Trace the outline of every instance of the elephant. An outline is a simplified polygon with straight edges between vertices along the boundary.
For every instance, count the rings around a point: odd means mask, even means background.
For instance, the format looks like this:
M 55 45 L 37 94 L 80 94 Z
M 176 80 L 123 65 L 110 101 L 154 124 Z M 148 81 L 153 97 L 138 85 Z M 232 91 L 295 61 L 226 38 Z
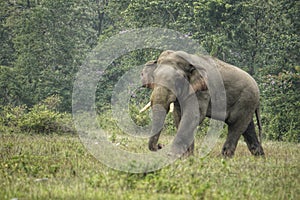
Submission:
M 171 148 L 171 152 L 179 156 L 193 154 L 194 148 L 194 137 L 193 133 L 198 125 L 207 117 L 223 121 L 228 125 L 228 132 L 226 140 L 222 148 L 222 155 L 226 157 L 233 157 L 239 139 L 242 134 L 251 154 L 255 156 L 264 156 L 264 152 L 261 143 L 256 134 L 253 116 L 256 115 L 257 124 L 259 132 L 259 136 L 261 136 L 262 128 L 260 116 L 259 102 L 259 89 L 255 80 L 246 72 L 239 68 L 208 55 L 199 55 L 189 54 L 183 51 L 178 51 L 166 50 L 161 53 L 157 60 L 153 60 L 146 63 L 141 73 L 142 85 L 152 90 L 149 106 L 151 106 L 152 112 L 152 118 L 151 136 L 148 143 L 149 150 L 156 151 L 163 147 L 158 142 L 165 118 L 170 108 L 170 104 L 174 104 L 173 116 L 177 132 Z M 212 113 L 212 109 L 213 95 L 219 97 L 211 92 L 214 88 L 208 86 L 213 85 L 214 81 L 213 77 L 215 72 L 219 73 L 225 91 L 224 92 L 225 99 L 221 100 L 223 102 L 225 109 L 222 117 L 218 112 Z M 216 71 L 212 73 L 214 67 Z

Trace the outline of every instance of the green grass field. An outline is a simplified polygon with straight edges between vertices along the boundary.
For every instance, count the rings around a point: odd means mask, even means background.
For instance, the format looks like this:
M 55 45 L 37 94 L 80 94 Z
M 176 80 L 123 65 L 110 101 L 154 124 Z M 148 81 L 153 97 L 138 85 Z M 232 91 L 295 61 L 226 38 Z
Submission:
M 300 144 L 273 142 L 267 141 L 263 144 L 266 155 L 266 159 L 251 156 L 244 142 L 240 140 L 235 157 L 231 159 L 225 159 L 220 155 L 223 139 L 221 139 L 210 154 L 205 158 L 198 158 L 199 146 L 196 141 L 196 150 L 195 155 L 186 159 L 181 159 L 169 166 L 157 171 L 146 174 L 133 174 L 117 171 L 107 167 L 91 156 L 82 144 L 77 136 L 67 135 L 47 135 L 9 134 L 1 134 L 0 139 L 0 199 L 123 199 L 273 199 L 300 199 Z M 142 145 L 148 145 L 146 141 Z

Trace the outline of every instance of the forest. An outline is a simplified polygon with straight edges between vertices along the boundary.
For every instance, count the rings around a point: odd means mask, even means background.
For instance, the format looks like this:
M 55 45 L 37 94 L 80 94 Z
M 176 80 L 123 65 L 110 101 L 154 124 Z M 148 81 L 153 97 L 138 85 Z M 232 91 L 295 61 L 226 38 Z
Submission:
M 53 115 L 64 115 L 71 112 L 72 92 L 74 80 L 77 72 L 91 50 L 98 44 L 115 35 L 132 29 L 154 27 L 170 29 L 177 31 L 188 37 L 199 41 L 199 46 L 203 47 L 209 54 L 243 69 L 252 75 L 258 83 L 261 91 L 262 114 L 265 137 L 272 140 L 300 142 L 299 95 L 299 75 L 300 71 L 299 56 L 299 15 L 300 5 L 298 1 L 284 0 L 277 1 L 273 0 L 264 1 L 252 0 L 248 1 L 218 0 L 179 1 L 109 0 L 55 0 L 51 1 L 43 0 L 5 0 L 0 3 L 1 16 L 0 27 L 1 46 L 0 61 L 0 97 L 2 129 L 13 123 L 26 126 L 22 121 L 20 115 L 30 116 L 29 110 L 33 111 L 42 102 L 50 99 L 50 104 L 55 107 Z M 109 69 L 102 81 L 101 87 L 97 89 L 97 104 L 101 112 L 107 108 L 110 103 L 112 88 L 120 76 L 134 65 L 143 65 L 146 61 L 158 57 L 158 51 L 154 49 L 142 49 L 133 52 L 116 60 Z M 17 122 L 7 118 L 8 115 Z M 36 124 L 31 126 L 45 126 Z
M 289 0 L 112 0 L 0 0 L 0 189 L 0 199 L 210 199 L 299 199 L 299 191 L 300 93 L 300 62 L 299 58 L 300 40 L 299 36 L 300 24 L 300 1 Z M 78 73 L 84 69 L 90 55 L 113 38 L 117 38 L 138 30 L 162 30 L 166 33 L 174 31 L 183 38 L 196 41 L 198 47 L 210 55 L 247 71 L 257 81 L 260 91 L 260 105 L 263 129 L 262 144 L 266 155 L 262 158 L 251 156 L 244 141 L 240 140 L 234 158 L 228 160 L 220 155 L 225 138 L 225 128 L 208 156 L 201 156 L 201 142 L 208 128 L 209 121 L 205 121 L 197 128 L 194 156 L 177 160 L 172 164 L 152 172 L 132 173 L 114 170 L 91 154 L 74 125 L 73 109 L 75 88 Z M 164 50 L 162 41 L 160 48 L 139 48 L 129 52 L 122 41 L 117 44 L 111 43 L 111 49 L 103 55 L 115 56 L 105 71 L 94 73 L 91 77 L 101 76 L 96 88 L 94 98 L 88 96 L 81 102 L 95 101 L 96 116 L 93 116 L 102 129 L 109 133 L 108 138 L 111 144 L 128 152 L 149 153 L 147 141 L 129 136 L 123 132 L 117 124 L 120 116 L 113 116 L 112 103 L 115 85 L 120 84 L 119 80 L 136 66 L 143 66 L 147 61 L 155 59 Z M 130 120 L 142 127 L 149 125 L 151 116 L 150 112 L 139 113 L 140 109 L 149 102 L 150 94 L 146 87 L 132 94 L 128 104 Z M 176 132 L 172 118 L 168 115 L 160 140 L 165 144 L 171 142 Z M 124 54 L 116 56 L 115 48 Z M 107 154 L 108 158 L 118 159 Z M 91 76 L 85 75 L 86 81 Z

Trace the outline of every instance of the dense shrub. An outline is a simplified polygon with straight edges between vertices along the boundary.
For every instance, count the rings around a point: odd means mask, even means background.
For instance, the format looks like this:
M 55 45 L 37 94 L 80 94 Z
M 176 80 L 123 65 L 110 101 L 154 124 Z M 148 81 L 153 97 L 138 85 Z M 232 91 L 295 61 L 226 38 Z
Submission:
M 38 104 L 33 106 L 32 108 L 28 108 L 24 105 L 14 107 L 10 105 L 6 106 L 2 106 L 0 113 L 0 126 L 2 131 L 17 132 L 42 133 L 42 134 L 59 133 L 75 133 L 75 129 L 73 128 L 71 115 L 66 113 L 61 113 L 57 111 L 57 107 L 60 105 L 61 101 L 59 96 L 50 96 Z
M 284 141 L 300 142 L 300 136 L 299 132 L 300 128 L 300 117 L 299 113 L 300 101 L 300 95 L 299 91 L 300 81 L 300 75 L 298 71 L 291 70 L 289 71 L 283 71 L 276 74 L 269 74 L 262 77 L 261 84 L 262 101 L 263 109 L 262 116 L 264 128 L 264 133 L 268 139 Z
M 11 105 L 6 105 L 8 106 L 1 106 L 0 109 L 0 131 L 3 132 L 11 131 L 15 132 L 16 131 L 20 131 L 19 126 L 20 121 L 21 121 L 24 116 L 26 112 L 27 108 L 25 105 L 19 106 L 15 106 L 15 107 Z

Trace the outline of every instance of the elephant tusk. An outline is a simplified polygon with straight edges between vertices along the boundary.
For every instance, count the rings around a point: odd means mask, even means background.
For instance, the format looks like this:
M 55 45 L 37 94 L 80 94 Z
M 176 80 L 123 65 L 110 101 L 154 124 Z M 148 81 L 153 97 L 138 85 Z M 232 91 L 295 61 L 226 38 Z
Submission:
M 170 105 L 169 110 L 169 112 L 173 112 L 174 110 L 174 104 L 173 101 Z
M 141 113 L 147 110 L 151 107 L 151 102 L 150 102 L 140 110 L 139 113 Z M 173 112 L 174 110 L 174 105 L 173 101 L 170 105 L 169 112 Z
M 139 113 L 141 113 L 147 110 L 151 107 L 151 102 L 150 102 L 140 110 Z

